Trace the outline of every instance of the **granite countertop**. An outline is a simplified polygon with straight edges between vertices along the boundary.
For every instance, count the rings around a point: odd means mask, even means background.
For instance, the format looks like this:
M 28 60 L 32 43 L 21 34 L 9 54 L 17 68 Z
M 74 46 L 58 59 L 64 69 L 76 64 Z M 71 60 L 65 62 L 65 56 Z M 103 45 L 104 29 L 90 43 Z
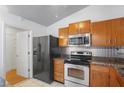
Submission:
M 92 60 L 89 60 L 90 64 L 95 64 L 100 65 L 109 66 L 115 68 L 122 78 L 124 79 L 124 58 L 116 58 L 102 57 L 92 57 Z M 63 60 L 66 58 L 62 58 L 61 57 L 57 58 L 54 58 L 54 60 Z

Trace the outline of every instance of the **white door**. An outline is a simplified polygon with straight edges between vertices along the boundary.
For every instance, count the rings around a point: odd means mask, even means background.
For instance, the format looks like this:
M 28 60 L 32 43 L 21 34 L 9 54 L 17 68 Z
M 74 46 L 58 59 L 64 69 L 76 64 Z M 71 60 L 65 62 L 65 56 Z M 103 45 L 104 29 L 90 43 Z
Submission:
M 23 76 L 27 78 L 29 77 L 29 55 L 28 57 L 29 53 L 28 54 L 29 50 L 29 31 L 26 31 L 22 32 L 18 32 L 16 38 L 17 39 L 16 42 L 16 57 L 17 55 L 16 60 L 17 74 Z

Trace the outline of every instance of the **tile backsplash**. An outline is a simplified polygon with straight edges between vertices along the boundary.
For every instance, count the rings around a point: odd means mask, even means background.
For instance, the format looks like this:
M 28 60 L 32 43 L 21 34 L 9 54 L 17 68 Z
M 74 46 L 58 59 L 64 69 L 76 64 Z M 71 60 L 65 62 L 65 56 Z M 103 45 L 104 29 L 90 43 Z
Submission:
M 124 58 L 124 47 L 87 47 L 89 48 L 81 47 L 74 47 L 70 46 L 72 47 L 60 48 L 61 54 L 61 56 L 68 55 L 72 52 L 70 51 L 91 51 L 93 56 L 104 57 L 115 57 Z

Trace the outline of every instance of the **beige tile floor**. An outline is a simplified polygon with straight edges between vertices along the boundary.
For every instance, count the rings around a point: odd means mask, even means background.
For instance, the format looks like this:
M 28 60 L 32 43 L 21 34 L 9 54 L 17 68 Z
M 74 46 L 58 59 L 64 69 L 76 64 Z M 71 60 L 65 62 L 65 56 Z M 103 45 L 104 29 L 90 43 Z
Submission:
M 20 82 L 14 85 L 5 85 L 8 87 L 64 87 L 64 84 L 57 82 L 55 82 L 55 81 L 50 84 L 48 84 L 42 81 L 35 79 L 27 79 L 27 80 Z

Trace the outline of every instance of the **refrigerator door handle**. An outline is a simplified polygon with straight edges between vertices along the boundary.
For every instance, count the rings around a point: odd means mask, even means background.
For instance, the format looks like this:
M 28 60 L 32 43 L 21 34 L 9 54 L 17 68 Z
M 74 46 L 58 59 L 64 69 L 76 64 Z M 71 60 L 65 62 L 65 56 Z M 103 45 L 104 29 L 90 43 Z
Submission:
M 38 62 L 42 61 L 41 60 L 41 44 L 39 42 L 38 47 Z
M 33 55 L 37 55 L 37 48 L 36 48 L 34 49 L 33 50 Z

